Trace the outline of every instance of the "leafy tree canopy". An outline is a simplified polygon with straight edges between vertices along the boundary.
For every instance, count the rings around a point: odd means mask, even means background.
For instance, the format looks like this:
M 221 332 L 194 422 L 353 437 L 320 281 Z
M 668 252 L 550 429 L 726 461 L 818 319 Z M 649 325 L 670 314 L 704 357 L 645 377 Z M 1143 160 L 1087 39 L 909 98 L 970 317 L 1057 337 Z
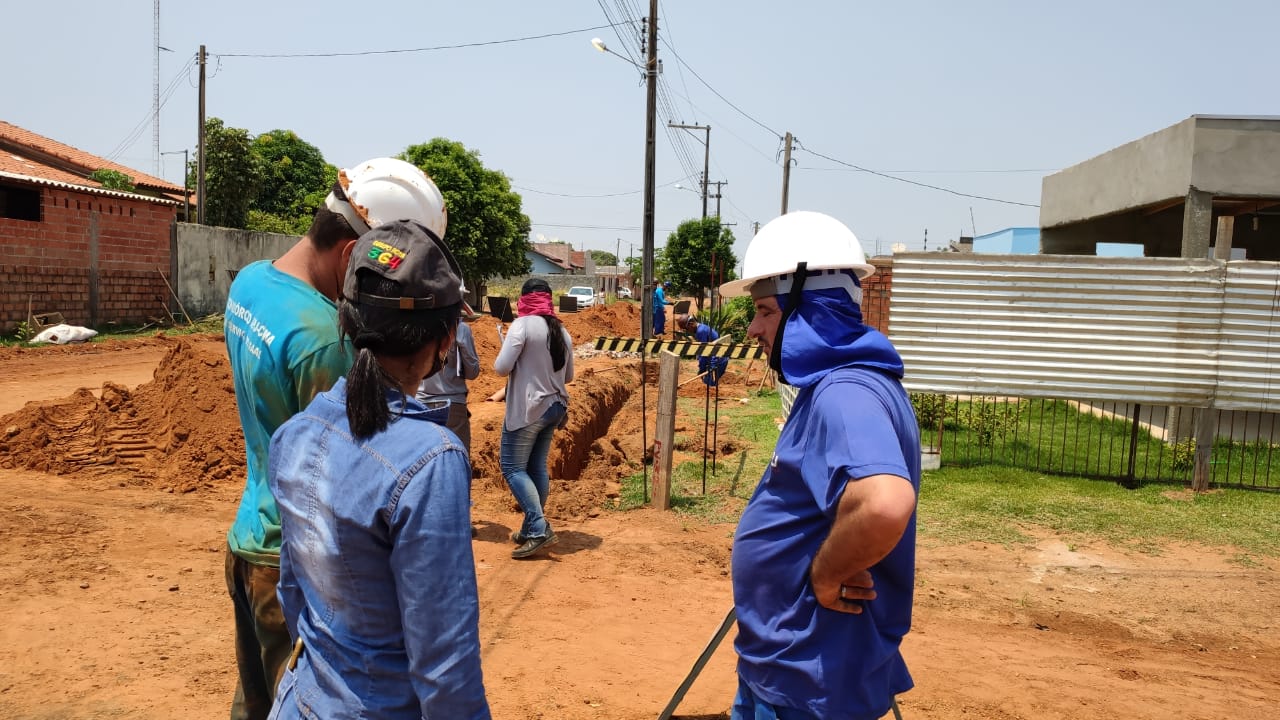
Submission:
M 593 259 L 597 266 L 614 266 L 618 265 L 618 259 L 616 255 L 607 251 L 597 250 L 590 250 L 589 253 Z
M 220 118 L 207 118 L 205 125 L 205 223 L 211 225 L 243 229 L 247 227 L 249 212 L 262 184 L 262 170 L 252 148 L 253 144 L 247 129 L 227 127 Z M 191 182 L 192 188 L 196 186 L 193 167 Z
M 329 189 L 325 182 L 327 169 L 333 167 L 327 164 L 320 150 L 315 146 L 301 139 L 293 130 L 276 129 L 259 135 L 253 139 L 252 150 L 262 169 L 262 184 L 250 208 L 285 218 L 305 217 L 308 224 L 315 211 L 316 204 L 308 205 L 308 198 L 318 195 L 321 202 Z
M 735 279 L 734 268 L 737 262 L 732 250 L 734 236 L 729 228 L 721 226 L 719 218 L 714 216 L 703 219 L 691 219 L 680 224 L 675 232 L 669 235 L 662 257 L 662 280 L 671 280 L 676 290 L 694 295 L 699 310 L 703 309 L 704 293 L 714 285 Z M 713 278 L 713 258 L 715 274 Z
M 119 171 L 105 168 L 102 168 L 95 171 L 88 176 L 90 180 L 100 183 L 103 188 L 113 190 L 125 192 L 136 192 L 136 187 L 131 176 Z
M 408 147 L 400 157 L 422 169 L 439 187 L 445 199 L 448 212 L 448 225 L 445 239 L 461 266 L 469 289 L 477 289 L 491 277 L 508 277 L 527 273 L 531 267 L 525 253 L 531 249 L 529 240 L 530 220 L 522 211 L 522 197 L 511 189 L 509 180 L 502 172 L 485 168 L 477 151 L 467 149 L 461 142 L 436 137 L 429 142 Z

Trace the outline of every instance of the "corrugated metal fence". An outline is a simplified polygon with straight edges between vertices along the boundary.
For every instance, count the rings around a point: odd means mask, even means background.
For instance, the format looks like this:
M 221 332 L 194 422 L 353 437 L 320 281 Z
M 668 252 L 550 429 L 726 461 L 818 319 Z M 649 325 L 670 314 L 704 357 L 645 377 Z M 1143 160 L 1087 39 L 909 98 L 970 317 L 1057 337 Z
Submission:
M 931 444 L 942 448 L 942 463 L 1003 462 L 1045 471 L 1139 480 L 1186 480 L 1195 448 L 1186 437 L 1202 412 L 1216 425 L 1212 473 L 1215 482 L 1280 489 L 1280 454 L 1275 459 L 1280 391 L 1276 382 L 1280 357 L 1280 264 L 1163 258 L 1102 258 L 1086 256 L 983 256 L 944 254 L 897 255 L 891 306 L 891 336 L 907 366 L 906 387 L 915 394 L 923 426 L 939 429 Z

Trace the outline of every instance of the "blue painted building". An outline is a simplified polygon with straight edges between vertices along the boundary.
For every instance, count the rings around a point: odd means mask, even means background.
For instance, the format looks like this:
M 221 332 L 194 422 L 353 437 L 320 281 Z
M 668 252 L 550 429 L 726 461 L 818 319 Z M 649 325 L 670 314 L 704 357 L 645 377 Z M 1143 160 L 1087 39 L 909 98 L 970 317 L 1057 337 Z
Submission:
M 1035 227 L 1012 227 L 973 238 L 972 253 L 1000 254 L 1040 254 L 1040 229 Z

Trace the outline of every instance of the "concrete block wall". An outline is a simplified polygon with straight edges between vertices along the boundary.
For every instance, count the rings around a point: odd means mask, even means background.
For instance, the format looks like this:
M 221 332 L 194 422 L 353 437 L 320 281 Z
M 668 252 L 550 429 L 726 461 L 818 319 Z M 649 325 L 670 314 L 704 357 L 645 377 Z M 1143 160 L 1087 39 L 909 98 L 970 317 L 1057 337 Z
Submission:
M 10 332 L 27 317 L 28 300 L 34 313 L 61 312 L 68 323 L 91 326 L 113 323 L 138 323 L 164 315 L 168 291 L 158 271 L 170 274 L 170 232 L 178 207 L 139 200 L 96 195 L 46 186 L 41 191 L 41 220 L 31 222 L 0 217 L 0 332 Z

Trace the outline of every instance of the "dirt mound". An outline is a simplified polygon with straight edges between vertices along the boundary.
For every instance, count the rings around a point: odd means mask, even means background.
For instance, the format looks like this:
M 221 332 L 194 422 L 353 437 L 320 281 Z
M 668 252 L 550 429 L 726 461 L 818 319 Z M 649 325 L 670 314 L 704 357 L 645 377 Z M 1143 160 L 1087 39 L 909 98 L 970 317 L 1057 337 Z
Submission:
M 640 307 L 637 303 L 625 302 L 617 302 L 607 305 L 598 305 L 573 313 L 565 313 L 560 316 L 577 344 L 591 341 L 600 336 L 623 337 L 639 337 L 641 328 Z
M 126 467 L 134 481 L 184 493 L 221 482 L 241 483 L 244 472 L 244 450 L 228 363 L 219 345 L 194 345 L 184 340 L 176 342 L 155 370 L 154 379 L 132 390 L 113 383 L 104 383 L 100 400 L 85 388 L 64 399 L 34 404 L 0 419 L 0 467 L 25 468 L 58 474 Z

